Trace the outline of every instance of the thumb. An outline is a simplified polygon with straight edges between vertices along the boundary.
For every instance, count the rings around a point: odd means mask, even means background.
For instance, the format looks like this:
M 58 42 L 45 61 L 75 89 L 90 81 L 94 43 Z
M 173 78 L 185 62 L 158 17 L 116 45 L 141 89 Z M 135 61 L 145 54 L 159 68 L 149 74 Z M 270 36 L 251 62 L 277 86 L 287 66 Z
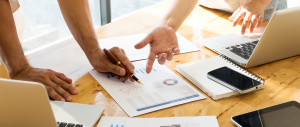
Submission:
M 107 71 L 110 72 L 111 72 L 117 75 L 122 76 L 126 75 L 126 73 L 125 69 L 121 67 L 111 63 L 111 64 L 108 65 Z
M 134 46 L 136 47 L 134 48 L 139 49 L 143 48 L 152 41 L 152 34 L 148 34 L 150 35 L 146 35 L 148 36 Z

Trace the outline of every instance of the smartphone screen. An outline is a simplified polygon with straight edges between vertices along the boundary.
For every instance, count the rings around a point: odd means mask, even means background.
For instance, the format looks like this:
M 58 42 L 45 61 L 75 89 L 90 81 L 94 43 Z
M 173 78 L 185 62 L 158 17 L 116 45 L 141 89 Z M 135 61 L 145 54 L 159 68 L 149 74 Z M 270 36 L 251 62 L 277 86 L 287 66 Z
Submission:
M 217 69 L 207 73 L 209 75 L 226 83 L 229 85 L 230 85 L 241 90 L 246 90 L 253 87 L 258 85 L 261 84 L 260 82 L 246 76 L 227 67 L 224 67 Z
M 232 120 L 243 127 L 299 127 L 300 125 L 300 105 L 299 103 L 294 101 L 290 101 L 285 103 L 266 108 L 240 115 L 232 117 Z

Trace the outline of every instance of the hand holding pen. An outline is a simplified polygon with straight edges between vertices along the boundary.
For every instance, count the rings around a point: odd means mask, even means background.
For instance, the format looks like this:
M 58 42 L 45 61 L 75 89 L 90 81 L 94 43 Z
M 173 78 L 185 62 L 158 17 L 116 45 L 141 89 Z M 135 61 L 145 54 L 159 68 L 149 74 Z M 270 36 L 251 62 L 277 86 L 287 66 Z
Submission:
M 121 81 L 125 81 L 128 79 L 130 79 L 130 81 L 134 82 L 135 80 L 126 74 L 126 70 L 112 62 L 112 60 L 108 57 L 104 51 L 99 48 L 98 50 L 94 51 L 88 55 L 88 58 L 91 64 L 97 72 L 106 72 L 113 73 L 117 76 L 114 76 Z M 128 71 L 134 73 L 134 67 L 133 65 L 127 57 L 123 49 L 122 49 L 118 47 L 114 47 L 112 48 L 106 50 L 108 50 L 115 56 L 116 56 L 125 67 L 127 67 Z
M 104 48 L 103 50 L 105 53 L 114 64 L 116 64 L 124 69 L 125 69 L 126 73 L 126 75 L 130 76 L 129 77 L 133 79 L 140 84 L 141 84 L 143 85 L 138 78 L 134 75 L 134 70 L 133 72 L 129 71 L 127 67 L 125 67 L 121 61 L 113 54 L 108 50 Z M 124 53 L 124 54 L 126 53 L 122 50 Z

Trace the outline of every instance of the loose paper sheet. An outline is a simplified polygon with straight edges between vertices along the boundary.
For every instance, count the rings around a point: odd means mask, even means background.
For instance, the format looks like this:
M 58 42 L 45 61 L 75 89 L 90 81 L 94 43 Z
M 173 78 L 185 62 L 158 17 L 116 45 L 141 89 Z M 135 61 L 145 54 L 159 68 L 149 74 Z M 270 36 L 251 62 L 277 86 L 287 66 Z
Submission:
M 216 116 L 207 116 L 187 117 L 173 117 L 153 118 L 138 118 L 118 117 L 109 117 L 103 116 L 100 120 L 100 121 L 97 127 L 219 127 L 218 122 L 216 118 Z
M 141 34 L 126 36 L 112 38 L 102 39 L 98 40 L 98 41 L 100 44 L 101 48 L 105 48 L 109 49 L 116 46 L 121 48 L 124 49 L 125 52 L 130 61 L 140 60 L 143 59 L 147 59 L 150 51 L 149 46 L 149 45 L 141 49 L 136 49 L 134 48 L 135 44 L 136 44 L 144 39 L 147 35 L 147 33 L 145 34 Z M 185 38 L 181 35 L 177 33 L 176 33 L 180 50 L 180 53 L 184 53 L 196 51 L 199 51 L 200 49 Z
M 198 100 L 207 98 L 195 89 L 189 84 L 174 73 L 165 66 L 157 63 L 154 64 L 152 72 L 147 75 L 145 70 L 146 63 L 145 59 L 144 61 L 133 62 L 135 69 L 135 75 L 145 85 L 141 85 L 136 82 L 129 82 L 131 81 L 121 82 L 113 76 L 115 75 L 104 73 L 99 73 L 94 70 L 89 72 L 103 87 L 112 97 L 123 109 L 130 117 L 136 116 L 147 113 L 162 109 L 173 106 Z

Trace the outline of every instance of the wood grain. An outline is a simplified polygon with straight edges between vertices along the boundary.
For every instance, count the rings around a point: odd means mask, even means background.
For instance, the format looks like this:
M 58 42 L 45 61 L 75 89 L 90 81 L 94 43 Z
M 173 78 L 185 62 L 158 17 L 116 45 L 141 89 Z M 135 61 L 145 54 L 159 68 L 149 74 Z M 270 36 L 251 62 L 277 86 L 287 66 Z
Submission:
M 232 116 L 273 105 L 292 100 L 300 100 L 300 56 L 294 57 L 252 68 L 250 70 L 262 77 L 266 80 L 265 85 L 265 89 L 240 96 L 218 101 L 215 101 L 209 98 L 202 100 L 189 103 L 138 116 L 142 118 L 164 117 L 185 116 L 217 116 L 220 127 L 230 127 L 235 126 L 229 121 Z M 74 80 L 72 84 L 80 93 L 73 97 L 73 102 L 94 105 L 100 105 L 105 107 L 104 116 L 110 116 L 129 117 L 103 88 L 88 72 L 93 69 L 83 52 L 73 38 L 71 38 L 65 41 L 50 47 L 36 52 L 27 56 L 32 66 L 43 68 L 48 68 L 63 73 Z M 241 22 L 237 27 L 232 27 L 232 22 L 228 20 L 230 14 L 222 11 L 214 10 L 199 6 L 198 5 L 179 29 L 178 32 L 201 49 L 201 51 L 183 54 L 174 56 L 173 60 L 164 64 L 175 73 L 184 79 L 202 93 L 206 95 L 175 70 L 176 65 L 190 62 L 217 56 L 217 54 L 202 46 L 201 41 L 206 38 L 227 34 L 240 31 L 241 27 Z M 98 39 L 145 33 L 151 31 L 156 25 L 163 14 L 167 4 L 167 1 L 158 4 L 141 10 L 133 14 L 96 29 Z M 0 65 L 0 78 L 9 78 L 5 69 L 4 65 Z M 265 21 L 263 24 L 264 27 L 268 22 Z

